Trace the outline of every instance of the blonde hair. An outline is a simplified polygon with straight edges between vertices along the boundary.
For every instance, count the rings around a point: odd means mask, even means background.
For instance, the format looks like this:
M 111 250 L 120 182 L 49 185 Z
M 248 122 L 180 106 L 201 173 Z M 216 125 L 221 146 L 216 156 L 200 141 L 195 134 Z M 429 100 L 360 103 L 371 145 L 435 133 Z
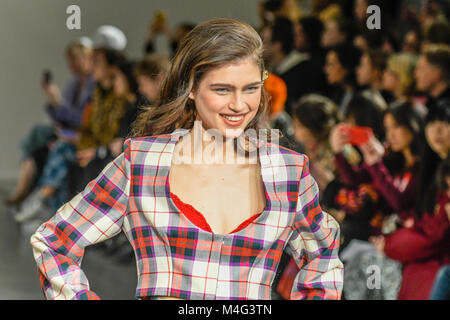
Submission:
M 388 58 L 387 65 L 387 69 L 395 74 L 399 78 L 400 86 L 395 94 L 402 97 L 406 97 L 410 95 L 414 87 L 414 72 L 416 65 L 418 57 L 414 54 L 408 53 L 397 53 L 399 54 L 394 54 Z
M 73 57 L 79 55 L 87 55 L 92 53 L 93 52 L 92 48 L 85 45 L 79 40 L 74 40 L 67 45 L 65 52 L 67 57 Z

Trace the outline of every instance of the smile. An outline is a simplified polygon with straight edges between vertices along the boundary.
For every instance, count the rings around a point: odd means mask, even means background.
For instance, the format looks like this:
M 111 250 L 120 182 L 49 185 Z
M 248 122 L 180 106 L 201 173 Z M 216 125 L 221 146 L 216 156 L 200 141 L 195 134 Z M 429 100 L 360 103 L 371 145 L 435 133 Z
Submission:
M 246 114 L 236 115 L 228 115 L 220 114 L 220 115 L 224 120 L 225 123 L 232 126 L 237 126 L 241 124 L 242 124 Z
M 238 116 L 234 116 L 220 115 L 223 117 L 227 119 L 227 120 L 234 121 L 239 121 L 244 118 L 244 115 Z

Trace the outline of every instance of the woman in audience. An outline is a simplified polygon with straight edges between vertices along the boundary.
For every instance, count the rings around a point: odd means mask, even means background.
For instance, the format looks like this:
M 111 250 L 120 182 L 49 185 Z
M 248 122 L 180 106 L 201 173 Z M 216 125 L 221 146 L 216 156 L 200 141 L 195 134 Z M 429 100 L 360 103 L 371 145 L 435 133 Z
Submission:
M 72 131 L 80 126 L 81 115 L 87 103 L 91 100 L 94 87 L 95 87 L 95 80 L 92 76 L 92 49 L 87 38 L 80 38 L 68 44 L 65 53 L 66 60 L 70 70 L 72 77 L 65 88 L 62 96 L 57 85 L 50 81 L 43 81 L 42 86 L 43 91 L 48 101 L 46 105 L 46 110 L 52 121 L 51 125 L 36 125 L 25 138 L 22 143 L 22 153 L 21 166 L 16 186 L 10 197 L 5 201 L 7 205 L 19 206 L 24 199 L 34 190 L 43 171 L 50 150 L 49 146 L 57 139 L 58 135 L 72 135 Z
M 342 251 L 352 239 L 367 241 L 373 230 L 372 222 L 380 210 L 379 196 L 375 189 L 371 184 L 370 174 L 363 168 L 364 164 L 361 153 L 360 146 L 350 144 L 350 139 L 347 128 L 356 126 L 367 127 L 371 129 L 375 137 L 381 140 L 383 139 L 382 121 L 382 115 L 377 105 L 369 99 L 361 95 L 357 95 L 350 101 L 344 122 L 337 125 L 331 130 L 329 138 L 331 149 L 334 155 L 334 164 L 336 167 L 337 180 L 330 184 L 326 199 L 326 206 L 334 208 L 343 212 L 344 216 L 341 222 L 342 232 L 341 231 Z
M 386 237 L 380 237 L 374 240 L 380 251 L 384 251 L 388 257 L 400 261 L 403 265 L 403 279 L 398 297 L 398 299 L 428 299 L 436 276 L 440 268 L 450 263 L 450 228 L 449 209 L 450 205 L 449 188 L 449 178 L 450 124 L 450 107 L 446 105 L 436 109 L 429 113 L 425 120 L 425 134 L 427 143 L 429 147 L 425 152 L 433 152 L 432 156 L 424 155 L 423 172 L 427 179 L 421 179 L 421 189 L 418 195 L 417 215 L 413 224 L 399 229 Z M 437 158 L 438 166 L 433 166 Z
M 361 55 L 361 51 L 353 46 L 339 45 L 330 49 L 327 54 L 324 70 L 326 74 L 328 83 L 333 87 L 329 96 L 339 107 L 340 119 L 346 113 L 347 105 L 352 98 L 356 90 L 356 83 L 355 70 L 360 59 Z
M 350 21 L 343 17 L 338 17 L 325 21 L 324 26 L 324 31 L 322 35 L 321 40 L 322 47 L 327 49 L 335 46 L 342 45 L 348 45 L 352 43 L 353 37 L 353 29 Z
M 138 92 L 138 84 L 135 77 L 135 63 L 125 60 L 118 63 L 113 69 L 113 91 L 116 96 L 125 100 L 123 114 L 115 125 L 118 126 L 116 136 L 105 149 L 105 158 L 96 158 L 85 168 L 86 176 L 90 177 L 95 176 L 111 161 L 123 152 L 123 146 L 125 139 L 129 137 L 130 129 L 132 124 L 137 118 L 140 111 L 138 107 L 148 105 L 148 100 Z M 121 235 L 108 240 L 104 243 L 104 247 L 109 254 L 114 254 L 113 259 L 122 263 L 131 261 L 134 255 L 132 248 L 128 243 L 125 235 Z
M 382 90 L 383 73 L 386 67 L 387 55 L 380 50 L 370 50 L 363 53 L 356 71 L 357 82 L 362 88 L 361 92 L 371 99 L 377 101 L 384 111 L 387 107 L 389 101 L 385 99 L 389 99 Z
M 294 108 L 293 119 L 293 127 L 296 140 L 302 143 L 304 147 L 304 152 L 314 164 L 309 167 L 312 175 L 316 180 L 319 186 L 319 190 L 324 190 L 330 181 L 334 179 L 333 155 L 330 148 L 328 140 L 329 133 L 331 129 L 336 123 L 337 107 L 329 98 L 314 94 L 310 94 L 302 98 Z
M 139 88 L 139 93 L 145 96 L 151 105 L 157 98 L 158 96 L 159 89 L 165 77 L 170 65 L 169 60 L 165 55 L 152 54 L 147 56 L 136 64 L 135 69 L 135 77 L 137 81 Z
M 400 53 L 389 56 L 386 69 L 383 75 L 382 88 L 392 95 L 390 107 L 394 107 L 409 101 L 414 88 L 414 72 L 417 61 L 417 56 L 409 53 Z
M 77 164 L 71 172 L 71 195 L 75 194 L 89 181 L 99 173 L 94 170 L 84 170 L 90 162 L 96 159 L 103 159 L 107 156 L 106 147 L 115 139 L 119 125 L 119 120 L 123 115 L 125 108 L 125 99 L 114 94 L 113 85 L 114 66 L 124 59 L 123 55 L 116 50 L 109 48 L 98 48 L 94 50 L 94 76 L 98 82 L 94 92 L 92 103 L 88 105 L 85 109 L 77 143 Z M 92 166 L 97 167 L 93 162 Z
M 402 105 L 386 112 L 384 116 L 384 124 L 386 139 L 386 148 L 382 145 L 380 141 L 374 137 L 370 138 L 367 143 L 361 146 L 361 149 L 365 163 L 364 167 L 369 173 L 376 191 L 384 198 L 393 212 L 398 214 L 404 223 L 413 216 L 413 204 L 419 189 L 419 184 L 420 154 L 421 148 L 420 144 L 421 122 L 420 116 L 412 107 L 408 102 Z

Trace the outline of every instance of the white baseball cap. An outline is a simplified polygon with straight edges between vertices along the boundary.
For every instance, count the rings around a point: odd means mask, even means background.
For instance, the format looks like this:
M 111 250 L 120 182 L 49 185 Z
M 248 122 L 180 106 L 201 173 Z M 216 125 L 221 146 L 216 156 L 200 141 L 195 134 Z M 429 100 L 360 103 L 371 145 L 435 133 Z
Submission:
M 121 30 L 114 26 L 110 25 L 103 25 L 98 28 L 92 38 L 93 40 L 93 48 L 105 48 L 120 51 L 124 50 L 126 46 L 127 42 L 126 36 Z

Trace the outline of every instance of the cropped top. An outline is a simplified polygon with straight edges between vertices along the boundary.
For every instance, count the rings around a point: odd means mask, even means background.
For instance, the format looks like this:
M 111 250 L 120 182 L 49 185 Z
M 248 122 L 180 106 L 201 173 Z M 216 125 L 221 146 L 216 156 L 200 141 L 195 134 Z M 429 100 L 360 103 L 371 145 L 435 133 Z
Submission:
M 308 157 L 272 142 L 258 141 L 257 153 L 261 166 L 261 175 L 265 193 L 266 203 L 264 210 L 246 221 L 231 234 L 218 234 L 208 231 L 208 227 L 199 223 L 201 214 L 192 214 L 169 190 L 169 175 L 176 142 L 191 129 L 176 129 L 172 133 L 128 139 L 124 141 L 124 151 L 107 165 L 98 176 L 87 184 L 85 188 L 57 210 L 54 216 L 40 226 L 30 239 L 43 291 L 47 299 L 101 299 L 90 286 L 81 264 L 86 247 L 103 241 L 123 232 L 133 248 L 136 257 L 137 277 L 136 298 L 162 296 L 186 299 L 271 299 L 271 289 L 283 251 L 287 249 L 299 267 L 291 293 L 291 299 L 340 299 L 343 285 L 343 265 L 338 256 L 340 232 L 338 223 L 320 207 L 317 184 L 309 172 Z

